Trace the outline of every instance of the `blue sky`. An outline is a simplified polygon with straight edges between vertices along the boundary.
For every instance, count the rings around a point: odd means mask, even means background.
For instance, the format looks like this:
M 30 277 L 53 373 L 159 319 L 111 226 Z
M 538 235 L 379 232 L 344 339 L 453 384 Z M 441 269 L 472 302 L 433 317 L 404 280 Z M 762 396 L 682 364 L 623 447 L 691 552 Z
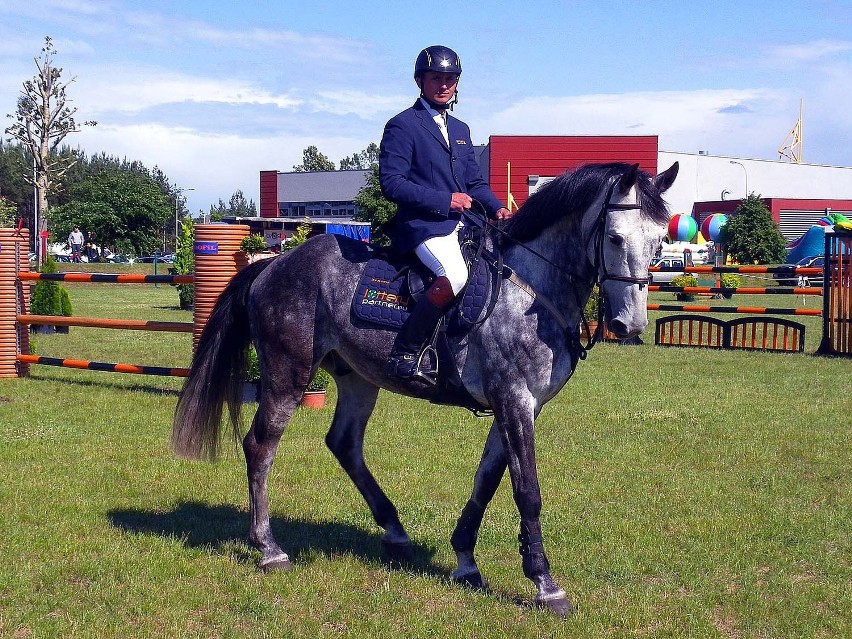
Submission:
M 34 62 L 46 35 L 53 37 L 64 79 L 76 78 L 68 89 L 79 120 L 98 120 L 98 125 L 66 139 L 90 154 L 102 152 L 159 166 L 176 186 L 196 189 L 186 194 L 193 215 L 240 189 L 258 203 L 258 173 L 265 169 L 290 170 L 311 143 L 336 161 L 379 141 L 386 120 L 414 101 L 413 62 L 421 47 L 442 42 L 460 52 L 464 70 L 456 114 L 471 125 L 474 143 L 486 143 L 490 135 L 529 134 L 555 135 L 658 134 L 662 150 L 772 159 L 798 117 L 800 98 L 805 100 L 804 161 L 852 167 L 852 4 L 846 0 L 714 1 L 710 2 L 546 0 L 518 3 L 458 0 L 452 3 L 281 1 L 0 0 L 0 114 L 12 113 L 22 83 L 36 73 Z

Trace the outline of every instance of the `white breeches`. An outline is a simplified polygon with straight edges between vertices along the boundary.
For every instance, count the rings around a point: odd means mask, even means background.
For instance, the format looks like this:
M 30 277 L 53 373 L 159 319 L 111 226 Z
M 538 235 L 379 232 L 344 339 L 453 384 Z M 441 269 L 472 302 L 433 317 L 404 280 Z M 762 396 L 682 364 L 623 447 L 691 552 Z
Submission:
M 460 222 L 449 235 L 429 238 L 415 248 L 415 255 L 438 277 L 444 276 L 449 280 L 453 293 L 457 296 L 468 280 L 468 269 L 461 252 L 458 234 L 464 223 Z

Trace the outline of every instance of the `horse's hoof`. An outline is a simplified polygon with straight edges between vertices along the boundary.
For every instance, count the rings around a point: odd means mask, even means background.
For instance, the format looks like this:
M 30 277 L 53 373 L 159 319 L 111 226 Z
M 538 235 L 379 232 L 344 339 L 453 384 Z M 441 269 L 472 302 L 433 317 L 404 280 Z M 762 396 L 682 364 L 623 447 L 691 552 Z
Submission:
M 292 570 L 292 564 L 286 554 L 282 554 L 268 559 L 261 560 L 259 567 L 263 572 L 282 571 L 288 571 Z
M 565 594 L 565 592 L 559 595 L 543 598 L 536 597 L 535 603 L 539 606 L 547 609 L 563 620 L 573 614 L 574 610 L 572 605 Z
M 480 572 L 474 572 L 456 577 L 457 576 L 452 577 L 453 582 L 464 587 L 466 587 L 477 590 L 486 590 L 487 586 L 482 577 Z
M 395 542 L 386 540 L 382 540 L 383 548 L 387 559 L 392 562 L 408 562 L 412 560 L 414 555 L 412 544 L 408 541 L 402 542 Z

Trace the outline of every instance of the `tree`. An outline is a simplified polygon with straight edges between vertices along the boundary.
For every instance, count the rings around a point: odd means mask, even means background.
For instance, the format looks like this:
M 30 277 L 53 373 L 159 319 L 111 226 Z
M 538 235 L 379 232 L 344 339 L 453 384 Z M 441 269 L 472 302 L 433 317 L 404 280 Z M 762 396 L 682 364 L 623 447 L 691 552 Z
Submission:
M 113 167 L 102 172 L 88 177 L 70 188 L 71 202 L 50 208 L 48 214 L 56 238 L 64 239 L 75 224 L 86 232 L 92 232 L 98 245 L 111 247 L 117 252 L 130 252 L 140 255 L 150 253 L 161 247 L 165 230 L 171 229 L 174 212 L 172 196 L 164 192 L 149 174 L 137 171 L 128 172 Z
M 366 170 L 378 165 L 379 155 L 379 147 L 374 143 L 370 143 L 367 148 L 360 152 L 354 154 L 348 158 L 343 158 L 340 162 L 340 170 Z
M 10 228 L 15 225 L 17 216 L 17 209 L 13 203 L 5 198 L 4 196 L 0 195 L 0 228 Z
M 371 168 L 368 174 L 365 186 L 359 191 L 354 200 L 360 211 L 354 217 L 354 221 L 365 221 L 371 223 L 371 240 L 375 243 L 382 245 L 389 245 L 390 239 L 387 235 L 389 224 L 396 214 L 397 206 L 382 195 L 379 179 L 379 170 L 377 162 Z
M 54 67 L 53 58 L 56 53 L 51 38 L 46 36 L 40 57 L 34 58 L 38 73 L 32 80 L 25 81 L 17 103 L 16 113 L 7 116 L 16 121 L 4 131 L 24 145 L 34 160 L 34 175 L 31 181 L 36 186 L 38 195 L 38 211 L 47 212 L 47 199 L 56 188 L 59 181 L 73 163 L 73 159 L 57 155 L 58 146 L 68 134 L 79 132 L 81 128 L 74 119 L 77 108 L 70 108 L 66 90 L 74 78 L 67 83 L 61 81 L 62 68 Z M 87 121 L 84 125 L 94 126 L 97 122 Z
M 303 150 L 303 160 L 301 165 L 294 165 L 293 170 L 297 172 L 335 171 L 335 164 L 329 158 L 319 151 L 316 146 L 312 145 Z
M 242 190 L 236 190 L 227 204 L 220 198 L 217 206 L 210 205 L 210 217 L 212 221 L 221 221 L 225 216 L 246 217 L 257 217 L 257 209 L 253 200 L 246 200 L 245 196 Z
M 729 255 L 738 262 L 744 264 L 762 264 L 783 263 L 786 257 L 786 240 L 773 220 L 770 212 L 759 195 L 753 193 L 743 200 L 730 220 L 722 227 L 721 240 Z
M 24 219 L 28 227 L 32 228 L 30 222 L 32 218 L 33 200 L 32 196 L 33 192 L 32 185 L 27 183 L 25 176 L 32 175 L 32 160 L 27 156 L 27 152 L 23 145 L 11 143 L 4 143 L 0 138 L 0 194 L 17 207 L 17 217 Z
M 302 245 L 309 237 L 312 231 L 312 225 L 309 218 L 305 218 L 297 228 L 295 232 L 286 242 L 283 250 L 287 251 Z

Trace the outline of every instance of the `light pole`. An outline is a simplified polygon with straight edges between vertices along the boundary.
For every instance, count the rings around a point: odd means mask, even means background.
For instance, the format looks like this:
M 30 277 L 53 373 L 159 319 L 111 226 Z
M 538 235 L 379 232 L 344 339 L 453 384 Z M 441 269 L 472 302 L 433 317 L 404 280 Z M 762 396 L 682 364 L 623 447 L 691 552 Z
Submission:
M 175 251 L 177 251 L 177 246 L 179 234 L 179 219 L 180 201 L 180 197 L 181 193 L 196 190 L 193 188 L 181 188 L 176 190 L 175 203 L 175 232 L 174 237 L 175 247 Z
M 749 194 L 748 185 L 748 175 L 746 167 L 741 163 L 737 161 L 730 160 L 730 164 L 739 165 L 743 169 L 745 176 L 745 198 L 747 198 Z

